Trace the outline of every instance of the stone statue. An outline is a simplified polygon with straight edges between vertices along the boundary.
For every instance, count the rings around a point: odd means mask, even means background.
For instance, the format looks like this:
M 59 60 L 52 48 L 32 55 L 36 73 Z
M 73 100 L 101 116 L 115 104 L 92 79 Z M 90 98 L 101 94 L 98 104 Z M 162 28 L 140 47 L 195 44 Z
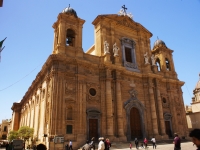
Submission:
M 145 64 L 149 64 L 148 59 L 149 59 L 148 54 L 147 52 L 144 54 Z
M 104 54 L 106 54 L 110 53 L 109 50 L 109 44 L 106 40 L 104 43 Z
M 151 56 L 152 66 L 155 66 L 156 65 L 155 60 L 156 62 L 156 57 L 154 55 L 154 54 Z
M 130 13 L 128 13 L 127 16 L 131 18 L 132 19 L 133 19 L 133 15 Z
M 125 17 L 126 14 L 123 9 L 119 9 L 121 10 L 117 13 L 120 15 L 124 15 Z
M 116 42 L 113 46 L 113 49 L 114 57 L 118 56 L 118 53 L 119 49 L 116 44 Z

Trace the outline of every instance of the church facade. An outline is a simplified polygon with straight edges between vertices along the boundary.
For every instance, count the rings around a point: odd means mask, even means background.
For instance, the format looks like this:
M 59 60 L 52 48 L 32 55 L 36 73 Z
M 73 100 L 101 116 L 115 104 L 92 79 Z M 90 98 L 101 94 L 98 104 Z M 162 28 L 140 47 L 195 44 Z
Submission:
M 197 128 L 200 128 L 200 120 L 199 122 L 200 118 L 200 73 L 199 76 L 199 80 L 196 85 L 194 90 L 193 91 L 193 95 L 192 99 L 191 106 L 187 106 L 185 107 L 186 115 L 187 122 L 188 126 L 188 128 L 190 131 Z
M 82 47 L 82 29 L 85 21 L 77 17 L 76 11 L 69 6 L 58 15 L 57 20 L 53 25 L 54 31 L 54 41 L 53 52 L 48 58 L 21 101 L 18 103 L 13 103 L 12 110 L 13 110 L 12 129 L 15 130 L 22 126 L 28 126 L 34 128 L 34 139 L 39 143 L 44 143 L 49 147 L 56 147 L 62 149 L 62 145 L 56 144 L 52 145 L 53 141 L 52 139 L 56 137 L 62 137 L 60 143 L 66 144 L 71 139 L 75 148 L 84 144 L 87 139 L 103 137 L 107 137 L 112 141 L 129 141 L 135 138 L 150 138 L 154 136 L 157 139 L 169 139 L 175 131 L 181 136 L 187 136 L 187 126 L 181 87 L 185 84 L 177 78 L 172 55 L 173 50 L 169 49 L 163 41 L 158 39 L 154 44 L 153 50 L 151 49 L 150 40 L 153 34 L 140 24 L 134 21 L 131 15 L 122 10 L 118 14 L 102 15 L 97 16 L 93 22 L 95 34 L 95 42 L 85 54 Z

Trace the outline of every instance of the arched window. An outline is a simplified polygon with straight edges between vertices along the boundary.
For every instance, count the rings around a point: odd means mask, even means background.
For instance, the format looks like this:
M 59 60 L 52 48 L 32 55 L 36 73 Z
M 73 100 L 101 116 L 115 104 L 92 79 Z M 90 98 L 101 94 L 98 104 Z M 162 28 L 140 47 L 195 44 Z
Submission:
M 166 70 L 170 71 L 170 65 L 168 59 L 167 58 L 165 59 L 166 65 Z
M 71 106 L 67 108 L 66 112 L 67 114 L 66 113 L 67 117 L 67 120 L 72 120 L 72 107 Z
M 67 29 L 66 40 L 66 45 L 69 46 L 73 46 L 74 48 L 75 44 L 75 32 L 73 30 L 69 29 Z
M 156 63 L 158 71 L 161 71 L 160 61 L 158 57 L 156 60 Z

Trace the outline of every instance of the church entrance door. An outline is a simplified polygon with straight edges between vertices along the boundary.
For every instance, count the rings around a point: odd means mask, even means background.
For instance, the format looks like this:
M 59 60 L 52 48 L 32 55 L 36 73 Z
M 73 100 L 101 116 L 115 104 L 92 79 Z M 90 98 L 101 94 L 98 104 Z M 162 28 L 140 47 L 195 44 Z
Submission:
M 98 119 L 89 119 L 89 139 L 90 141 L 92 137 L 95 137 L 96 141 L 98 138 Z
M 140 114 L 137 108 L 133 107 L 130 112 L 130 121 L 131 135 L 131 139 L 139 138 L 143 138 L 142 134 L 141 119 Z
M 170 121 L 165 121 L 165 128 L 166 134 L 170 137 L 172 137 L 171 126 L 170 125 Z

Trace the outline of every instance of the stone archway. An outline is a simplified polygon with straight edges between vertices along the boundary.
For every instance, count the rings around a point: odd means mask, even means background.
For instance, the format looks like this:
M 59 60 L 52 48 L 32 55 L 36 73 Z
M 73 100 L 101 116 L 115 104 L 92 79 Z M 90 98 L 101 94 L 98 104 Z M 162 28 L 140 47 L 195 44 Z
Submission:
M 139 138 L 139 139 L 143 138 L 142 132 L 141 119 L 139 112 L 139 110 L 137 108 L 133 107 L 132 107 L 130 111 L 130 125 L 131 135 L 131 139 Z
M 96 141 L 100 135 L 100 117 L 101 113 L 98 110 L 94 109 L 88 109 L 87 112 L 87 132 L 88 130 L 87 139 L 91 140 L 90 139 L 93 137 L 95 137 Z
M 137 136 L 141 136 L 136 138 L 142 138 L 146 137 L 145 127 L 144 120 L 144 113 L 145 109 L 143 105 L 139 100 L 131 98 L 124 103 L 124 107 L 126 111 L 127 127 L 127 140 L 129 141 L 136 137 Z M 138 120 L 138 118 L 140 123 L 137 124 L 135 121 Z M 134 120 L 133 117 L 135 117 L 135 114 L 138 115 Z M 136 125 L 139 127 L 134 127 L 132 126 Z M 132 120 L 133 118 L 133 123 L 131 122 Z
M 166 134 L 167 134 L 169 138 L 172 137 L 173 133 L 172 135 L 172 128 L 171 117 L 172 117 L 170 113 L 164 113 L 165 127 Z

